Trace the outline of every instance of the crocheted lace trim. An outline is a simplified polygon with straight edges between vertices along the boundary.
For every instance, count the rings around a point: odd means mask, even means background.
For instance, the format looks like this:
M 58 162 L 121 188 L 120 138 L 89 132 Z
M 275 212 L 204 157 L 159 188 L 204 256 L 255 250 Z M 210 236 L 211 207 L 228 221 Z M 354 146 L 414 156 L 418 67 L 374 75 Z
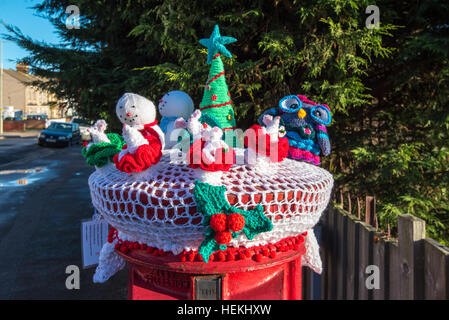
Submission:
M 203 215 L 196 210 L 196 206 L 192 193 L 197 173 L 187 166 L 177 150 L 167 150 L 156 168 L 151 168 L 137 176 L 130 176 L 109 165 L 93 173 L 89 179 L 89 183 L 93 205 L 109 224 L 119 230 L 121 239 L 142 243 L 178 254 L 183 251 L 197 250 L 204 238 Z M 241 234 L 229 243 L 230 247 L 249 247 L 273 243 L 288 237 L 295 236 L 311 229 L 318 221 L 330 198 L 333 181 L 332 175 L 323 169 L 306 163 L 285 159 L 282 163 L 272 163 L 271 172 L 267 173 L 246 165 L 235 165 L 221 176 L 221 182 L 227 189 L 226 195 L 231 205 L 244 210 L 252 210 L 258 203 L 264 207 L 264 213 L 273 222 L 273 230 L 256 235 L 251 241 Z M 236 153 L 243 155 L 243 149 L 236 149 Z

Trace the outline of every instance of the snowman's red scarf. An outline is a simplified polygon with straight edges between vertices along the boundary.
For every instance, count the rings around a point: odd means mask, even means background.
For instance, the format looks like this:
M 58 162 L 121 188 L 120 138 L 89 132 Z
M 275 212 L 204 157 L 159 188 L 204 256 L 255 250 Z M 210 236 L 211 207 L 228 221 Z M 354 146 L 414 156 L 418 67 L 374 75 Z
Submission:
M 113 159 L 115 165 L 118 170 L 125 172 L 129 174 L 133 172 L 140 172 L 152 167 L 150 166 L 158 163 L 162 155 L 162 146 L 158 132 L 152 127 L 158 124 L 157 120 L 149 124 L 144 125 L 143 129 L 139 131 L 148 142 L 148 144 L 141 145 L 133 154 L 127 152 L 119 161 L 119 154 L 116 154 Z M 127 144 L 122 148 L 127 150 Z

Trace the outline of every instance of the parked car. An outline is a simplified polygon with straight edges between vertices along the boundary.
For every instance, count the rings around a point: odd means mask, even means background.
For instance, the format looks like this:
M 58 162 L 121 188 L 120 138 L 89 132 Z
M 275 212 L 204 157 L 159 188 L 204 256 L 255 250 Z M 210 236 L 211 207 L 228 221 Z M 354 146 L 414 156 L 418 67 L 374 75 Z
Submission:
M 36 115 L 27 115 L 27 120 L 43 120 L 48 119 L 48 116 L 44 114 L 38 114 Z
M 80 132 L 79 125 L 75 123 L 52 122 L 49 127 L 41 132 L 38 138 L 38 144 L 41 146 L 47 145 L 64 146 L 70 146 L 74 144 L 81 144 L 81 136 Z
M 89 141 L 91 140 L 91 136 L 88 130 L 92 125 L 93 124 L 92 121 L 86 119 L 78 118 L 73 118 L 71 123 L 75 123 L 79 125 L 81 134 L 81 139 L 84 141 Z

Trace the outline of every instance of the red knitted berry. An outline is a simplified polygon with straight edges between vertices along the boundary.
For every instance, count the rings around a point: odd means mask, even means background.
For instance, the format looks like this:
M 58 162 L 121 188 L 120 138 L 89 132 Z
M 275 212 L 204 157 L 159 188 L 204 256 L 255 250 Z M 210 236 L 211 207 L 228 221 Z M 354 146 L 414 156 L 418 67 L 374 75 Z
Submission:
M 232 239 L 232 233 L 228 231 L 224 231 L 222 232 L 217 232 L 215 236 L 215 241 L 216 239 L 217 244 L 222 245 L 228 244 Z
M 195 260 L 196 254 L 195 252 L 191 252 L 188 256 L 188 260 L 191 262 L 193 262 Z
M 127 253 L 129 252 L 129 248 L 127 246 L 123 245 L 120 247 L 120 250 L 121 252 L 126 254 Z
M 235 257 L 233 253 L 229 252 L 227 255 L 227 261 L 234 261 L 235 259 Z
M 182 254 L 180 260 L 181 258 L 182 263 L 183 262 L 187 261 L 187 256 L 184 254 Z
M 245 224 L 245 220 L 243 216 L 241 214 L 237 213 L 233 213 L 228 216 L 227 217 L 227 225 L 230 230 L 234 232 L 238 232 L 242 230 L 243 229 Z
M 213 230 L 217 232 L 226 231 L 227 216 L 223 213 L 217 213 L 211 216 L 210 225 Z
M 240 260 L 244 260 L 248 257 L 242 252 L 240 252 L 238 256 L 239 256 Z
M 150 246 L 149 245 L 146 249 L 146 252 L 150 254 L 152 254 L 154 250 L 154 248 Z
M 275 258 L 276 256 L 276 251 L 271 251 L 270 256 L 271 258 Z
M 145 244 L 141 244 L 140 247 L 140 249 L 145 250 L 147 249 L 147 245 Z
M 255 258 L 257 262 L 261 262 L 263 258 L 263 255 L 261 254 L 257 254 L 256 253 Z
M 222 262 L 226 261 L 226 255 L 222 252 L 220 251 L 218 254 L 218 260 Z

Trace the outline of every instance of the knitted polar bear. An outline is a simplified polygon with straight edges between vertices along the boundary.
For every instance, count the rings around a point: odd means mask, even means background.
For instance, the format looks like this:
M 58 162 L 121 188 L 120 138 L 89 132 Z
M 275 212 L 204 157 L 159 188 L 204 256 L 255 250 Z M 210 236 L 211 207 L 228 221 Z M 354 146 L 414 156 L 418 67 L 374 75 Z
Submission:
M 162 155 L 161 151 L 164 146 L 165 140 L 163 132 L 157 124 L 155 107 L 153 103 L 147 99 L 139 95 L 132 93 L 126 93 L 119 100 L 116 107 L 116 113 L 119 119 L 124 125 L 122 134 L 126 144 L 121 152 L 114 157 L 114 162 L 118 170 L 130 173 L 144 171 L 159 161 Z
M 183 139 L 189 137 L 182 135 L 183 131 L 175 127 L 175 121 L 180 118 L 186 120 L 190 117 L 194 109 L 194 103 L 187 93 L 180 91 L 171 91 L 163 96 L 160 100 L 158 106 L 159 112 L 162 116 L 160 126 L 165 135 L 165 148 L 170 149 L 178 143 L 178 138 L 180 134 Z

